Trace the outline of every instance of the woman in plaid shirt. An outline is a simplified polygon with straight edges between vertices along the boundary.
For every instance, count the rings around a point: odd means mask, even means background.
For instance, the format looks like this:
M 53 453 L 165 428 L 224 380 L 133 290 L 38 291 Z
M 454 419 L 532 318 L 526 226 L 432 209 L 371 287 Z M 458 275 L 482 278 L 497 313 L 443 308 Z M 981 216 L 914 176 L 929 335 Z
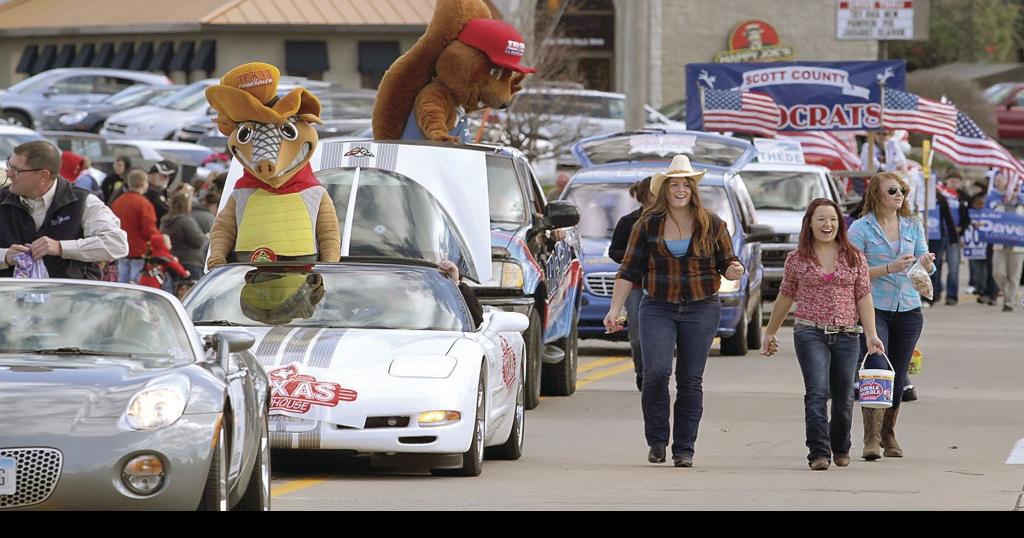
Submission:
M 674 350 L 679 352 L 676 372 L 677 398 L 675 403 L 672 454 L 675 467 L 692 467 L 695 443 L 703 410 L 702 380 L 710 348 L 717 333 L 721 312 L 721 303 L 718 293 L 722 276 L 735 281 L 742 277 L 744 269 L 733 252 L 730 234 L 724 221 L 703 208 L 697 186 L 707 171 L 695 171 L 686 156 L 676 156 L 667 173 L 655 175 L 650 188 L 657 202 L 633 227 L 627 251 L 616 280 L 610 310 L 604 321 L 605 329 L 612 333 L 623 328 L 618 316 L 634 286 L 644 286 L 644 296 L 640 308 L 641 343 L 643 363 L 642 403 L 650 463 L 664 463 L 670 434 L 669 418 L 671 401 L 669 390 Z

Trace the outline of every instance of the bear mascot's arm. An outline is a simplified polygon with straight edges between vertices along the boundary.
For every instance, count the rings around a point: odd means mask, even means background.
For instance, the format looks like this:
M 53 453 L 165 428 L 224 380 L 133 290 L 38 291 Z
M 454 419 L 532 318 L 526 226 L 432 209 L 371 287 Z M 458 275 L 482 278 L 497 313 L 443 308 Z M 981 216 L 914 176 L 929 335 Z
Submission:
M 462 141 L 457 137 L 449 135 L 457 119 L 455 112 L 457 105 L 451 92 L 444 86 L 440 84 L 432 83 L 425 88 L 416 99 L 415 107 L 418 125 L 428 140 L 458 143 Z

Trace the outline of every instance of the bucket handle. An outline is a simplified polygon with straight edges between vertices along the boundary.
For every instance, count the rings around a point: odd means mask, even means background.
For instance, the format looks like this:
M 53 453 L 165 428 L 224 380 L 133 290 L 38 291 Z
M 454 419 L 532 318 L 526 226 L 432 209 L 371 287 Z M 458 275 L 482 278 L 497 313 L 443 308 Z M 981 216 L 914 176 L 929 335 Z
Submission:
M 889 367 L 889 371 L 896 372 L 891 362 L 887 356 L 887 354 L 883 352 L 881 355 L 886 361 Z M 866 371 L 866 359 L 873 354 L 870 353 L 866 353 L 862 361 L 862 365 L 859 371 L 860 372 Z

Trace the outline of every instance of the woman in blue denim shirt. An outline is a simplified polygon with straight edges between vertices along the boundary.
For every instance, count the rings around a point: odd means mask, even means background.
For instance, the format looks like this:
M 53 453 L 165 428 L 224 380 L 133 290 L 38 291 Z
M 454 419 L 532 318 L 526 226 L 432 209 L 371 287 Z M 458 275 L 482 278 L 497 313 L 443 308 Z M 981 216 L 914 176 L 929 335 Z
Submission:
M 872 295 L 875 307 L 876 328 L 895 370 L 897 381 L 906 378 L 913 353 L 923 329 L 923 319 L 921 298 L 906 272 L 918 261 L 929 273 L 933 273 L 935 256 L 928 252 L 925 231 L 919 219 L 913 216 L 908 203 L 909 186 L 901 177 L 893 173 L 881 173 L 874 176 L 865 195 L 863 217 L 852 225 L 850 231 L 850 242 L 866 254 L 872 281 Z M 884 410 L 862 408 L 865 434 L 863 456 L 864 460 L 873 461 L 881 458 L 883 448 L 885 457 L 903 457 L 903 452 L 895 437 L 895 427 L 904 390 L 903 382 L 894 385 L 893 408 Z

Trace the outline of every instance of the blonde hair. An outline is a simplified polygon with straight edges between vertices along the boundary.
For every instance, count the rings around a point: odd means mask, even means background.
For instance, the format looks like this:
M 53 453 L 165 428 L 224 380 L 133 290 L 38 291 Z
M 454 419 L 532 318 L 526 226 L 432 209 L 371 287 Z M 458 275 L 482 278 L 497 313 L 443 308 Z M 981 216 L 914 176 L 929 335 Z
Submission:
M 144 186 L 148 184 L 148 175 L 140 169 L 133 169 L 127 174 L 126 183 L 129 189 L 135 191 L 140 189 Z
M 913 214 L 910 207 L 909 185 L 900 175 L 890 172 L 882 172 L 875 175 L 870 179 L 868 188 L 865 194 L 865 201 L 863 209 L 861 213 L 861 218 L 871 213 L 877 213 L 882 206 L 883 196 L 889 196 L 882 191 L 882 183 L 889 180 L 896 181 L 902 190 L 907 193 L 904 197 L 903 203 L 898 212 L 899 217 L 911 217 Z
M 690 188 L 692 193 L 690 205 L 694 215 L 695 224 L 691 242 L 693 246 L 694 254 L 701 257 L 714 255 L 715 239 L 712 235 L 711 226 L 711 215 L 704 207 L 701 200 L 697 180 L 691 176 L 684 178 L 668 178 L 663 182 L 653 207 L 645 212 L 644 215 L 658 215 L 667 218 L 671 218 L 669 214 L 669 190 L 668 186 L 672 180 L 683 180 Z

